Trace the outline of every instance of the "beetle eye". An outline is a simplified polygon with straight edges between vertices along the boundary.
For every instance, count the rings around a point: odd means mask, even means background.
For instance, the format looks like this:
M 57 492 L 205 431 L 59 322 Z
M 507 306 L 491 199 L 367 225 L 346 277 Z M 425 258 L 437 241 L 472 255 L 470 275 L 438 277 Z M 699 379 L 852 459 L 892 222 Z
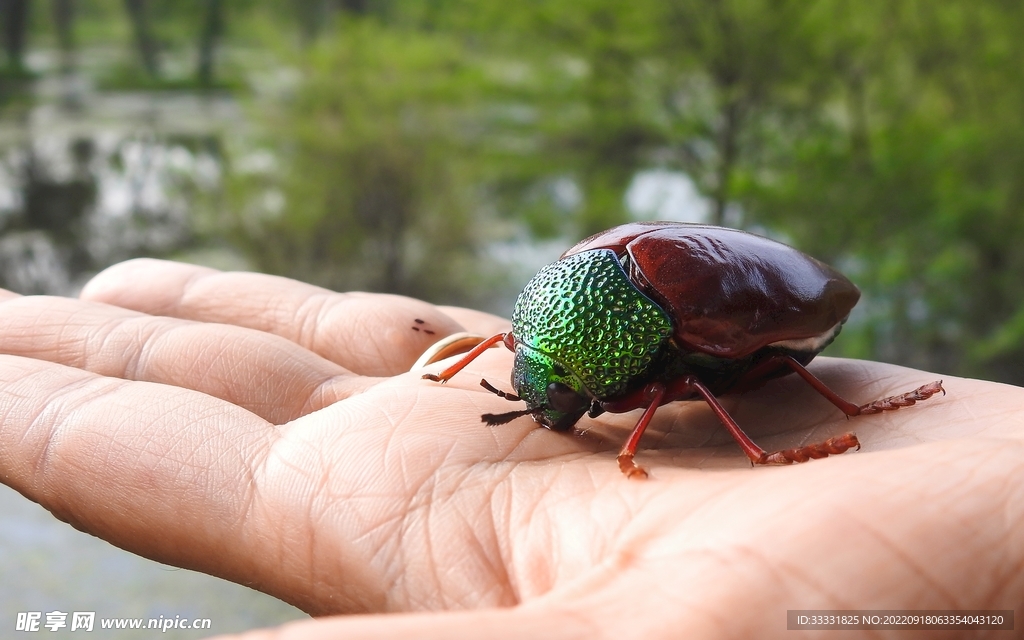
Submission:
M 568 414 L 575 413 L 588 406 L 587 399 L 565 384 L 557 382 L 552 382 L 547 387 L 547 394 L 550 407 L 558 412 Z

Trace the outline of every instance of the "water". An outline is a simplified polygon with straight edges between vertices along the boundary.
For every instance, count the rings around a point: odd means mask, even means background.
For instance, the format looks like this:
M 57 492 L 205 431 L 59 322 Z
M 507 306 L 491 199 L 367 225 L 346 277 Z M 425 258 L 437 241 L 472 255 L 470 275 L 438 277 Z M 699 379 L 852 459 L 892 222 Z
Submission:
M 225 129 L 245 127 L 239 106 L 227 96 L 159 95 L 140 93 L 98 94 L 81 81 L 52 83 L 45 79 L 36 85 L 33 101 L 22 109 L 9 109 L 0 126 L 0 285 L 22 293 L 74 295 L 91 274 L 107 265 L 137 255 L 166 255 L 188 248 L 192 237 L 190 210 L 192 195 L 218 189 L 222 172 L 217 143 Z M 5 637 L 14 629 L 19 612 L 41 612 L 44 624 L 47 612 L 95 611 L 96 618 L 210 618 L 213 627 L 206 631 L 171 629 L 159 637 L 195 638 L 277 624 L 306 617 L 302 612 L 271 597 L 216 578 L 151 562 L 69 527 L 7 487 L 0 485 L 0 627 Z M 154 638 L 153 630 L 101 630 L 97 627 L 92 638 Z M 82 635 L 65 628 L 51 635 Z
M 138 618 L 210 618 L 212 625 L 209 631 L 170 629 L 158 637 L 190 639 L 272 625 L 306 617 L 302 612 L 280 601 L 247 588 L 199 573 L 161 565 L 121 550 L 58 521 L 42 508 L 0 484 L 0 576 L 0 629 L 5 629 L 4 636 L 14 629 L 18 612 L 39 611 L 45 621 L 46 612 L 94 611 L 97 619 L 121 617 Z M 152 630 L 96 630 L 89 637 L 125 639 L 155 637 Z M 82 633 L 64 628 L 55 633 L 40 629 L 47 635 L 78 637 Z
M 244 136 L 246 124 L 241 107 L 229 95 L 137 92 L 103 93 L 92 91 L 86 82 L 45 79 L 38 82 L 26 103 L 8 107 L 0 124 L 0 286 L 26 294 L 74 294 L 91 275 L 108 265 L 136 256 L 172 256 L 197 245 L 199 239 L 193 227 L 200 199 L 215 196 L 221 190 L 224 136 Z

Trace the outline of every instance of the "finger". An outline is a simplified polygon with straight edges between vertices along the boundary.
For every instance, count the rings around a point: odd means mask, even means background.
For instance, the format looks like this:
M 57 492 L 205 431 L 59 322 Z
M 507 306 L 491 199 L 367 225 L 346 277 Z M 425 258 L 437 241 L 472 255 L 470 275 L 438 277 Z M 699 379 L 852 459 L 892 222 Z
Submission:
M 0 477 L 8 485 L 53 512 L 59 518 L 125 549 L 161 561 L 256 585 L 273 581 L 252 558 L 270 555 L 280 533 L 260 522 L 260 465 L 277 436 L 273 426 L 238 407 L 187 389 L 107 378 L 73 368 L 14 356 L 0 356 Z
M 356 373 L 371 376 L 386 376 L 406 371 L 427 348 L 442 337 L 465 329 L 431 304 L 401 296 L 360 293 L 338 293 L 281 277 L 250 273 L 225 273 L 199 266 L 149 259 L 138 259 L 115 265 L 96 276 L 82 291 L 82 299 L 104 302 L 154 315 L 162 315 L 198 321 L 231 324 L 279 335 Z
M 4 317 L 4 331 L 0 339 L 0 352 L 39 359 L 91 371 L 96 374 L 130 380 L 156 382 L 196 390 L 242 407 L 277 425 L 321 408 L 363 389 L 373 382 L 357 378 L 337 365 L 277 336 L 230 325 L 196 323 L 178 319 L 148 315 L 108 305 L 54 297 L 31 296 L 13 298 L 0 303 L 0 317 Z
M 240 408 L 189 390 L 148 383 L 122 381 L 47 362 L 11 356 L 0 357 L 0 479 L 79 528 L 158 561 L 203 571 L 255 587 L 316 612 L 379 610 L 442 602 L 461 594 L 466 600 L 508 598 L 506 586 L 496 587 L 489 571 L 504 575 L 488 513 L 493 485 L 508 473 L 478 473 L 520 448 L 514 432 L 492 434 L 472 421 L 453 421 L 443 413 L 440 388 L 425 394 L 409 418 L 380 429 L 395 394 L 379 385 L 371 398 L 360 397 L 319 414 L 277 429 Z M 432 569 L 438 553 L 454 570 L 441 580 Z M 414 497 L 420 489 L 435 485 L 435 472 L 441 480 L 440 494 Z M 440 519 L 422 517 L 421 500 L 443 515 Z M 446 426 L 446 432 L 417 427 L 428 418 Z M 466 526 L 465 517 L 485 527 L 481 530 Z M 567 439 L 555 447 L 577 449 Z M 442 464 L 462 468 L 439 473 Z M 472 470 L 477 480 L 464 482 Z

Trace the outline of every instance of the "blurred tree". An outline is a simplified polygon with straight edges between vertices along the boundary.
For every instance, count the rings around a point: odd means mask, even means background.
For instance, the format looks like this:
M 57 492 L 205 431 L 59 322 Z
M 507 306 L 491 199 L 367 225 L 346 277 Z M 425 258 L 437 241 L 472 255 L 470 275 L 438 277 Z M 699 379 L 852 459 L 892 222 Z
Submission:
M 0 19 L 3 23 L 4 47 L 6 53 L 8 73 L 16 75 L 25 74 L 24 57 L 27 38 L 30 6 L 28 0 L 0 0 Z
M 566 53 L 583 63 L 583 73 L 578 83 L 580 104 L 584 109 L 583 116 L 576 124 L 562 114 L 555 115 L 554 130 L 549 129 L 549 143 L 564 159 L 566 150 L 572 157 L 568 158 L 582 186 L 584 205 L 580 208 L 576 231 L 583 237 L 625 221 L 624 193 L 634 175 L 646 162 L 644 154 L 661 141 L 656 136 L 648 116 L 643 112 L 637 89 L 639 67 L 648 44 L 649 25 L 641 14 L 646 4 L 591 0 L 587 2 L 564 3 L 543 18 L 560 45 L 567 47 Z
M 797 100 L 814 87 L 803 85 L 817 64 L 813 48 L 814 30 L 807 27 L 809 3 L 793 0 L 673 0 L 660 7 L 657 23 L 658 53 L 665 57 L 665 83 L 660 104 L 675 160 L 711 194 L 713 203 L 712 224 L 726 223 L 726 209 L 734 197 L 736 175 L 745 154 L 757 153 L 759 147 L 771 143 L 762 130 Z
M 200 87 L 208 88 L 213 85 L 214 75 L 215 53 L 217 44 L 224 32 L 224 0 L 205 0 L 206 11 L 200 34 L 198 50 L 197 80 Z
M 960 371 L 1024 384 L 1024 285 L 1024 236 L 1024 141 L 1021 27 L 1023 9 L 1015 3 L 994 3 L 980 9 L 965 0 L 900 3 L 823 0 L 808 4 L 782 0 L 682 0 L 650 5 L 592 1 L 581 3 L 553 3 L 504 12 L 506 32 L 533 32 L 516 56 L 538 81 L 519 95 L 527 128 L 539 134 L 539 146 L 523 155 L 522 168 L 503 174 L 520 180 L 520 193 L 531 194 L 532 184 L 561 175 L 571 176 L 582 188 L 583 204 L 575 215 L 579 235 L 624 219 L 622 196 L 631 176 L 646 166 L 677 166 L 692 175 L 713 200 L 713 222 L 763 226 L 850 270 L 867 293 L 838 347 L 847 353 L 940 370 Z M 530 228 L 548 233 L 566 230 L 549 226 L 553 216 L 538 214 Z M 579 63 L 577 76 L 549 73 L 560 63 Z M 531 217 L 530 206 L 510 208 Z
M 626 220 L 623 195 L 636 172 L 648 163 L 648 153 L 662 142 L 643 103 L 642 72 L 651 54 L 650 4 L 645 0 L 625 4 L 614 0 L 554 1 L 504 5 L 466 0 L 441 7 L 438 3 L 411 13 L 427 28 L 454 31 L 474 44 L 478 56 L 487 58 L 488 70 L 495 82 L 485 100 L 490 135 L 488 155 L 492 167 L 490 193 L 507 217 L 523 222 L 536 237 L 584 236 Z
M 75 49 L 74 26 L 75 6 L 72 0 L 53 0 L 52 5 L 53 20 L 58 43 L 61 53 L 61 68 L 63 73 L 68 74 L 74 71 L 75 63 Z
M 286 2 L 287 6 L 299 23 L 303 40 L 307 43 L 311 43 L 330 26 L 339 12 L 357 16 L 367 15 L 371 12 L 372 4 L 385 4 L 380 0 L 375 3 L 370 0 L 302 0 L 298 2 Z
M 145 71 L 152 80 L 160 77 L 159 51 L 159 44 L 153 30 L 151 0 L 124 0 L 126 10 L 130 18 L 133 30 L 135 42 L 139 58 Z
M 824 256 L 843 256 L 867 295 L 860 318 L 851 324 L 841 345 L 850 353 L 934 369 L 981 375 L 1024 385 L 1024 278 L 1024 131 L 1024 76 L 1020 63 L 1024 50 L 1018 36 L 1024 26 L 1024 8 L 1014 3 L 975 4 L 960 0 L 939 0 L 927 3 L 850 3 L 836 0 L 817 4 L 819 54 L 829 63 L 821 68 L 821 83 L 831 89 L 773 149 L 770 166 L 751 167 L 743 201 L 754 217 L 786 230 L 802 245 Z
M 372 18 L 344 18 L 336 34 L 324 37 L 296 59 L 305 78 L 297 93 L 274 114 L 264 109 L 271 151 L 281 166 L 267 185 L 265 174 L 245 178 L 245 158 L 236 158 L 241 171 L 238 236 L 263 269 L 342 289 L 359 288 L 410 293 L 427 298 L 458 290 L 458 283 L 466 281 L 466 259 L 470 254 L 469 185 L 463 180 L 472 164 L 472 149 L 465 136 L 465 116 L 480 78 L 456 39 L 384 27 Z

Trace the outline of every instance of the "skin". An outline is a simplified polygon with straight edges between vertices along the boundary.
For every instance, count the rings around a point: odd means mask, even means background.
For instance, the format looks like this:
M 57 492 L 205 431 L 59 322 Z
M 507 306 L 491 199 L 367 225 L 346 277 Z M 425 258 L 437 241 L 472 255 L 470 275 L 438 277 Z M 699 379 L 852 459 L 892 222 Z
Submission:
M 88 283 L 79 300 L 3 294 L 0 308 L 0 479 L 72 525 L 140 555 L 254 586 L 322 618 L 243 635 L 247 638 L 523 637 L 533 633 L 573 638 L 660 637 L 723 638 L 786 637 L 786 609 L 1015 609 L 1020 620 L 1024 586 L 1024 388 L 944 376 L 947 394 L 905 410 L 848 420 L 793 375 L 722 402 L 753 439 L 771 452 L 855 430 L 863 450 L 790 467 L 753 468 L 702 403 L 675 403 L 659 410 L 636 459 L 652 472 L 649 481 L 627 481 L 614 459 L 637 413 L 580 421 L 584 435 L 553 434 L 524 417 L 501 427 L 485 427 L 479 414 L 518 408 L 476 386 L 482 377 L 507 390 L 512 353 L 493 348 L 445 386 L 419 379 L 445 365 L 407 372 L 416 357 L 442 335 L 461 330 L 489 334 L 508 329 L 506 321 L 479 312 L 439 307 L 397 296 L 334 293 L 285 279 L 139 259 L 112 267 Z M 907 391 L 940 376 L 879 363 L 819 358 L 809 368 L 844 397 L 859 403 Z M 929 639 L 962 637 L 963 632 L 930 631 Z

